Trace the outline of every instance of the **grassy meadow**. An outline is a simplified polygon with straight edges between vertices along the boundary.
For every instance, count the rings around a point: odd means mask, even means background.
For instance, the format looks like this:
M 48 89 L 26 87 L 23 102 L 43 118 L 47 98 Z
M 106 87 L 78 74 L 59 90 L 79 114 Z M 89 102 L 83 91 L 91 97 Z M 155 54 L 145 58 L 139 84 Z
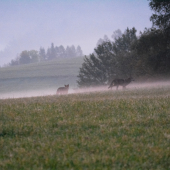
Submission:
M 51 96 L 11 99 L 0 99 L 0 169 L 25 169 L 34 169 L 38 170 L 45 169 L 79 169 L 113 169 L 117 170 L 122 169 L 154 169 L 152 170 L 161 169 L 170 169 L 170 86 L 157 88 L 146 88 L 126 90 L 98 92 L 78 94 L 71 94 L 63 96 Z

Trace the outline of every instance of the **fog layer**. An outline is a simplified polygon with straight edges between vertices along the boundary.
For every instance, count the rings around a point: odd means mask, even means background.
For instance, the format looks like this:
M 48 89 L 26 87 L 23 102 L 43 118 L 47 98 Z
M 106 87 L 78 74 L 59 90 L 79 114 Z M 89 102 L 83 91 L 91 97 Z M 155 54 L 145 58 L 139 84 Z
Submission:
M 14 92 L 1 94 L 0 99 L 17 98 L 33 97 L 40 96 L 51 96 L 56 95 L 56 93 L 57 89 L 45 89 L 43 90 L 34 90 L 36 91 L 30 90 L 31 91 Z M 144 89 L 142 90 L 148 89 L 165 88 L 170 88 L 170 81 L 156 81 L 158 82 L 146 83 L 132 83 L 127 86 L 126 89 L 122 89 L 121 85 L 120 87 L 119 85 L 118 91 L 121 92 L 131 90 L 129 91 Z M 100 92 L 105 92 L 109 91 L 116 92 L 116 87 L 113 87 L 111 91 L 111 89 L 108 89 L 108 86 L 104 86 L 102 87 L 84 88 L 79 89 L 77 88 L 69 88 L 69 90 L 68 95 L 73 94 L 89 93 Z M 57 95 L 58 97 L 60 96 L 58 95 Z

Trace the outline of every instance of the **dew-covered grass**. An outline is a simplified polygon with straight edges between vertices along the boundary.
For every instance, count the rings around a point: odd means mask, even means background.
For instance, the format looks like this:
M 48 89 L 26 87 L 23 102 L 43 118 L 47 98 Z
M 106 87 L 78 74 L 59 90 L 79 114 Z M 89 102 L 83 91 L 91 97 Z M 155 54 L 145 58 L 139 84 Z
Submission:
M 117 169 L 115 170 L 124 169 L 170 169 L 170 87 L 145 89 L 110 91 L 80 94 L 71 94 L 64 96 L 53 96 L 11 99 L 6 99 L 0 100 L 0 169 L 70 169 Z

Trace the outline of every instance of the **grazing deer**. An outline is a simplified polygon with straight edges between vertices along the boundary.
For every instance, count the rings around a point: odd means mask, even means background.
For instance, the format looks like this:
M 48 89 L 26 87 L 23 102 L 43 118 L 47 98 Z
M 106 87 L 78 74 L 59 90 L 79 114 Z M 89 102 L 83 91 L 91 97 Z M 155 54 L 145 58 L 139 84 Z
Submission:
M 116 86 L 117 91 L 118 89 L 118 87 L 121 86 L 124 88 L 126 88 L 127 85 L 132 81 L 134 81 L 134 79 L 130 77 L 126 79 L 115 79 L 113 80 L 108 88 L 111 88 L 111 90 L 113 86 Z
M 69 87 L 69 83 L 68 85 L 65 85 L 65 87 L 59 87 L 57 90 L 57 94 L 56 92 L 57 95 L 64 94 L 68 94 Z

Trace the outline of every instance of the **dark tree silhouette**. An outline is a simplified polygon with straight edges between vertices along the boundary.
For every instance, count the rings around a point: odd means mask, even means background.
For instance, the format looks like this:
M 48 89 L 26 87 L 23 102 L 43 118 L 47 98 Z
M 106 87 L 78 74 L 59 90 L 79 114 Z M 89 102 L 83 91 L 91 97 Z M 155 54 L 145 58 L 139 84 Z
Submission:
M 132 55 L 131 46 L 137 39 L 136 34 L 136 29 L 134 28 L 131 29 L 127 28 L 125 32 L 122 36 L 117 38 L 114 42 L 109 41 L 105 41 L 95 49 L 95 53 L 91 53 L 89 57 L 85 56 L 84 62 L 81 67 L 79 73 L 77 82 L 79 87 L 86 86 L 106 85 L 115 77 L 122 76 L 128 76 L 132 74 L 133 68 L 134 55 Z

